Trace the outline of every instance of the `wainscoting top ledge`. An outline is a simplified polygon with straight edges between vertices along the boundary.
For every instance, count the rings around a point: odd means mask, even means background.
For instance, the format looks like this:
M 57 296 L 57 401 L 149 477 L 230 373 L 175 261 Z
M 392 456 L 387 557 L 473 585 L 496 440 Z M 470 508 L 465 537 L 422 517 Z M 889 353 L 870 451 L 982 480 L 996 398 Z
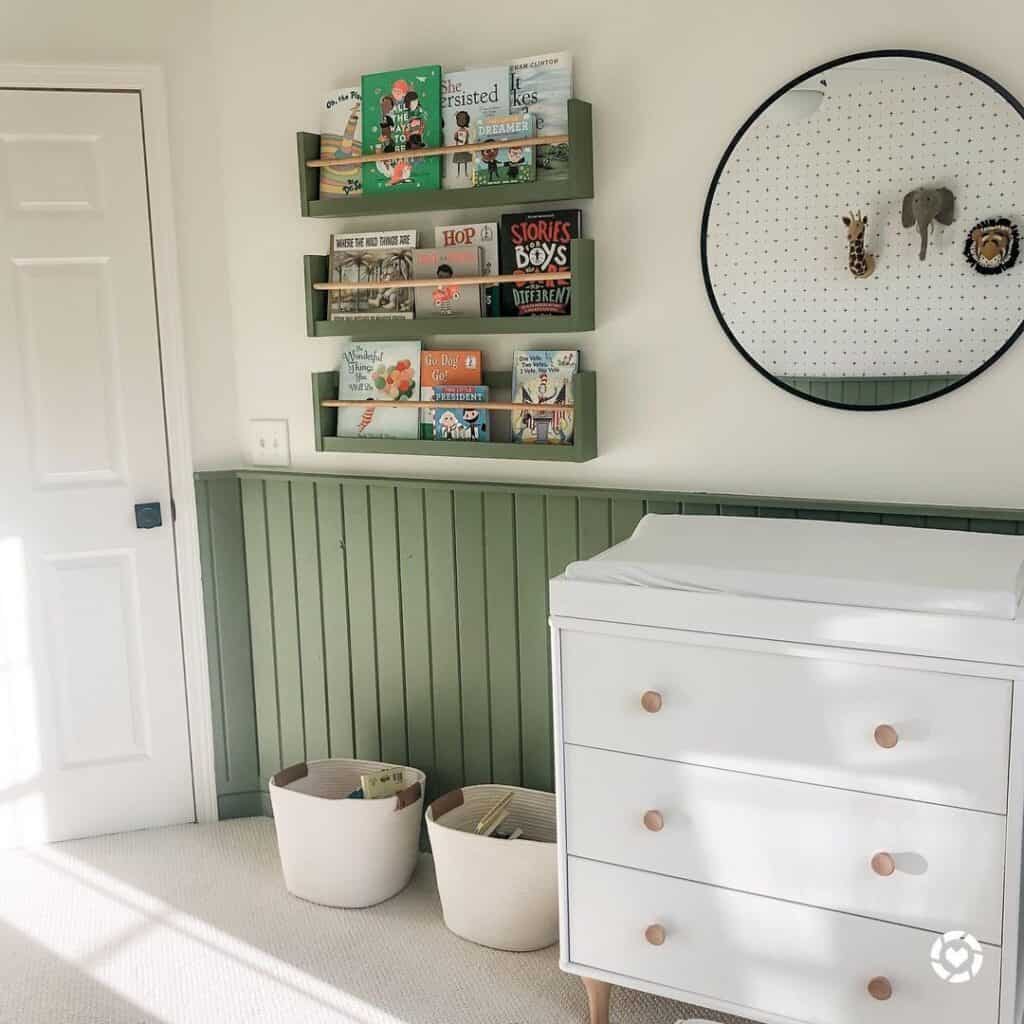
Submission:
M 967 521 L 1003 522 L 1003 527 L 990 532 L 1024 533 L 1010 527 L 1017 521 L 1024 523 L 1024 509 L 929 505 L 892 502 L 870 502 L 823 498 L 808 498 L 694 491 L 656 491 L 638 487 L 564 486 L 507 481 L 447 480 L 430 477 L 395 477 L 387 474 L 315 473 L 250 467 L 246 468 L 200 471 L 195 474 L 198 480 L 229 477 L 277 480 L 334 481 L 370 485 L 387 485 L 446 490 L 464 490 L 509 493 L 515 492 L 563 496 L 578 495 L 596 499 L 620 499 L 641 498 L 648 504 L 668 503 L 686 506 L 678 511 L 690 514 L 762 515 L 771 514 L 794 516 L 813 514 L 815 518 L 837 518 L 863 514 L 871 519 L 881 516 L 884 522 L 899 525 L 968 530 Z M 931 520 L 919 523 L 909 520 Z

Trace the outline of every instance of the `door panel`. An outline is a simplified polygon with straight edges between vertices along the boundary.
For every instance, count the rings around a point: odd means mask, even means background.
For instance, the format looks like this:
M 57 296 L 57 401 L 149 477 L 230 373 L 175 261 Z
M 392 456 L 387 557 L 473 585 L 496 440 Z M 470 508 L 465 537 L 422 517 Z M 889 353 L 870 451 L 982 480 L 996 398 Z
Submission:
M 11 208 L 19 213 L 42 213 L 97 212 L 101 209 L 100 192 L 100 136 L 68 133 L 30 133 L 4 132 L 3 139 L 9 174 L 8 192 Z
M 118 384 L 119 372 L 110 298 L 111 284 L 109 259 L 87 258 L 14 260 L 18 311 L 17 331 L 21 341 L 32 445 L 38 482 L 45 484 L 83 484 L 91 482 L 124 482 L 123 422 Z M 54 415 L 54 397 L 75 395 L 71 430 L 66 415 Z
M 0 847 L 194 820 L 180 626 L 140 102 L 138 93 L 0 90 L 0 470 L 0 751 Z M 133 505 L 144 500 L 162 502 L 164 527 L 136 530 Z
M 50 559 L 46 591 L 58 709 L 58 765 L 63 768 L 149 757 L 148 715 L 144 705 L 144 685 L 138 601 L 138 579 L 132 550 Z

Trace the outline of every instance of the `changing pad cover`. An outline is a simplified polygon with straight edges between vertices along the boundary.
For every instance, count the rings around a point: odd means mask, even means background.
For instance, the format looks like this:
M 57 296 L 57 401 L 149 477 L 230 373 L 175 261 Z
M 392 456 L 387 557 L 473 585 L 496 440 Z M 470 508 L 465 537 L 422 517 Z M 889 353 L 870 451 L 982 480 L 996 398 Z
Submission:
M 967 615 L 1012 620 L 1018 615 L 1024 571 L 1024 537 L 947 530 L 787 519 L 683 515 L 646 515 L 629 539 L 586 561 L 570 563 L 564 575 L 577 580 L 912 611 Z

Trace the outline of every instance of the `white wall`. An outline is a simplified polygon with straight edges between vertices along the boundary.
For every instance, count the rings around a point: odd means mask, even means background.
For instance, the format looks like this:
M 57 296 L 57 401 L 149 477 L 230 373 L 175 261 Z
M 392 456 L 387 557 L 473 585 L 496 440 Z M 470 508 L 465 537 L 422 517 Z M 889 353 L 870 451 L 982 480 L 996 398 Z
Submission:
M 636 0 L 629 4 L 579 0 L 525 8 L 458 0 L 329 5 L 281 0 L 211 0 L 209 25 L 201 0 L 180 4 L 8 0 L 0 14 L 2 56 L 87 60 L 158 59 L 170 72 L 181 252 L 192 369 L 196 450 L 201 468 L 237 464 L 250 417 L 288 417 L 296 468 L 387 475 L 429 476 L 1024 507 L 1024 480 L 1018 455 L 1024 419 L 1024 344 L 957 394 L 905 411 L 863 414 L 830 410 L 790 397 L 751 370 L 720 332 L 704 293 L 697 250 L 701 209 L 716 161 L 741 122 L 770 91 L 816 63 L 857 50 L 903 46 L 944 53 L 980 67 L 1024 97 L 1019 49 L 1024 13 L 1000 2 L 796 0 L 765 5 L 743 0 Z M 304 338 L 301 254 L 325 250 L 332 224 L 299 218 L 293 132 L 314 127 L 320 94 L 369 70 L 433 61 L 451 67 L 564 48 L 575 53 L 577 94 L 595 104 L 596 200 L 584 206 L 586 231 L 598 241 L 598 332 L 579 338 L 585 364 L 600 373 L 600 459 L 580 467 L 402 457 L 326 456 L 313 453 L 309 373 L 334 367 L 338 344 Z M 487 353 L 506 359 L 514 342 L 488 338 Z M 422 229 L 436 219 L 414 217 Z

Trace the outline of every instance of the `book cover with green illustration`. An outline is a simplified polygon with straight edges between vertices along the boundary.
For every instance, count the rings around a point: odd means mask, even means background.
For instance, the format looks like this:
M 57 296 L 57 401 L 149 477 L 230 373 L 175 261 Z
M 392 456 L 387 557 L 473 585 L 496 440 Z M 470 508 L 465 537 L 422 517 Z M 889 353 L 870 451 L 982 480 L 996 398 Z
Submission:
M 477 187 L 505 184 L 526 183 L 535 181 L 535 156 L 533 147 L 520 145 L 520 141 L 535 136 L 535 114 L 515 114 L 485 117 L 477 124 L 477 141 L 481 143 L 494 143 L 494 147 L 481 150 L 475 153 L 473 184 Z
M 362 148 L 364 154 L 377 153 L 381 159 L 363 164 L 363 191 L 368 195 L 416 189 L 439 189 L 441 185 L 441 157 L 414 158 L 415 150 L 440 146 L 442 142 L 441 106 L 441 66 L 425 66 L 362 76 Z
M 527 111 L 536 115 L 536 133 L 541 136 L 568 133 L 568 100 L 573 96 L 572 77 L 572 55 L 566 51 L 524 58 L 512 62 L 510 69 L 511 85 L 510 112 Z M 538 145 L 536 157 L 536 174 L 538 180 L 562 179 L 568 176 L 568 143 Z

